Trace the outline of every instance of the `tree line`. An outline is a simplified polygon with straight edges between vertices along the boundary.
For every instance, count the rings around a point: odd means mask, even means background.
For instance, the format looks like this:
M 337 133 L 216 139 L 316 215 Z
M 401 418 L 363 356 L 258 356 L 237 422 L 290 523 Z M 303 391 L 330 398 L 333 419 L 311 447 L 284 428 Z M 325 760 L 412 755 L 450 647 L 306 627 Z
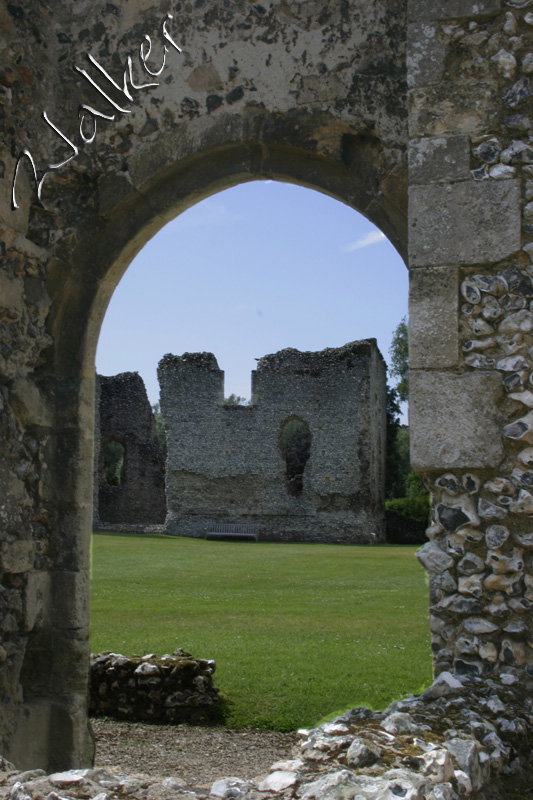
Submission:
M 409 442 L 409 427 L 400 422 L 400 403 L 408 402 L 409 382 L 408 326 L 405 316 L 395 329 L 389 351 L 390 359 L 390 377 L 398 379 L 395 387 L 387 386 L 386 478 L 385 490 L 387 511 L 414 520 L 424 527 L 428 524 L 429 510 L 429 493 L 425 486 L 419 473 L 413 470 L 410 463 Z

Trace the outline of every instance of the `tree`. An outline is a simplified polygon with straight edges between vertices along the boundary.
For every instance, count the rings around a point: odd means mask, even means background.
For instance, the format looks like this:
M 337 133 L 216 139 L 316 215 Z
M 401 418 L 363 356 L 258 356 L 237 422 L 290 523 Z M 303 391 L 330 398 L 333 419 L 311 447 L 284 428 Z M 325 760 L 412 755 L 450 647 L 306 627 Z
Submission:
M 405 480 L 405 495 L 409 498 L 423 498 L 428 499 L 429 493 L 424 484 L 421 475 L 417 472 L 411 469 Z
M 408 380 L 409 366 L 408 343 L 408 334 L 407 319 L 405 316 L 400 322 L 394 331 L 391 345 L 389 349 L 389 354 L 391 358 L 391 362 L 390 375 L 399 379 L 396 389 L 400 401 L 404 402 L 408 400 Z
M 228 397 L 224 398 L 224 405 L 229 406 L 243 406 L 248 405 L 247 398 L 239 396 L 233 393 L 228 396 Z
M 167 453 L 167 444 L 166 431 L 161 410 L 160 403 L 158 402 L 152 405 L 152 409 L 154 414 L 157 435 L 163 455 L 166 459 Z
M 399 492 L 397 496 L 407 496 L 407 479 L 412 470 L 410 459 L 410 437 L 408 425 L 400 425 L 397 434 L 395 442 L 395 447 L 397 463 L 398 477 L 398 486 Z
M 402 496 L 404 487 L 402 480 L 398 450 L 398 435 L 401 430 L 400 422 L 399 418 L 400 410 L 397 390 L 387 385 L 386 426 L 386 465 L 385 488 L 386 498 L 389 499 Z
M 391 358 L 390 374 L 400 380 L 394 388 L 387 387 L 387 445 L 386 468 L 386 500 L 397 498 L 417 498 L 427 502 L 429 495 L 420 475 L 411 469 L 409 447 L 409 430 L 407 426 L 399 424 L 399 415 L 400 411 L 399 402 L 406 402 L 408 398 L 408 379 L 409 367 L 407 318 L 405 316 L 395 329 L 389 351 Z

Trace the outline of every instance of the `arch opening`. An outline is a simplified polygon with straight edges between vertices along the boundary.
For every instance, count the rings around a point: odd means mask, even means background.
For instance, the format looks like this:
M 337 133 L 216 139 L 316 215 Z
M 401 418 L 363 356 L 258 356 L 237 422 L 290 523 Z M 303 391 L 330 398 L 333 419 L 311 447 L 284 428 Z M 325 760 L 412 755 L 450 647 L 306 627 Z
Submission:
M 103 469 L 106 482 L 110 486 L 121 486 L 124 472 L 125 452 L 124 445 L 115 440 L 110 440 L 105 447 L 103 451 Z
M 379 292 L 384 297 L 384 287 L 370 282 L 379 266 L 376 260 L 376 254 L 383 245 L 383 235 L 375 231 L 371 237 L 368 230 L 368 221 L 360 217 L 365 230 L 359 230 L 354 220 L 351 226 L 349 235 L 345 232 L 341 237 L 332 225 L 329 219 L 323 219 L 321 224 L 328 232 L 330 239 L 335 242 L 335 249 L 324 256 L 321 263 L 330 266 L 323 284 L 319 284 L 319 278 L 312 271 L 308 252 L 302 253 L 301 241 L 304 236 L 311 239 L 310 230 L 320 227 L 308 213 L 306 220 L 306 230 L 302 227 L 300 234 L 300 250 L 294 253 L 287 253 L 287 263 L 283 263 L 280 275 L 265 269 L 264 273 L 276 294 L 284 293 L 288 295 L 293 291 L 289 278 L 290 258 L 302 271 L 297 271 L 294 291 L 297 302 L 292 304 L 292 316 L 296 315 L 298 304 L 309 305 L 306 292 L 309 284 L 314 284 L 318 292 L 323 294 L 319 301 L 325 305 L 325 293 L 328 283 L 339 283 L 342 294 L 357 298 L 357 289 L 361 287 L 361 280 L 352 274 L 348 277 L 346 273 L 346 261 L 355 255 L 364 254 L 363 262 L 368 272 L 367 286 L 369 291 L 375 295 Z M 282 494 L 289 510 L 302 502 L 308 487 L 311 487 L 310 459 L 312 446 L 310 422 L 305 415 L 298 417 L 285 411 L 276 421 L 272 428 L 270 445 L 274 451 L 277 473 Z M 322 348 L 330 344 L 341 344 L 357 336 L 365 337 L 366 331 L 360 328 L 357 334 L 350 333 L 339 340 L 332 342 L 332 321 L 340 316 L 340 301 L 336 301 L 327 311 L 323 311 L 319 325 L 316 314 L 312 317 L 311 326 L 317 330 L 321 330 L 324 337 L 319 343 L 301 346 L 304 351 L 312 347 Z M 205 225 L 202 231 L 202 236 L 198 236 L 199 225 L 195 230 L 197 251 L 189 251 L 184 243 L 184 238 L 179 238 L 174 232 L 174 248 L 179 254 L 179 261 L 176 265 L 177 272 L 183 263 L 190 267 L 196 264 L 192 257 L 199 259 L 205 256 L 203 246 L 209 226 Z M 162 278 L 157 271 L 157 264 L 162 261 L 161 254 L 156 255 L 155 250 L 151 257 L 144 263 L 144 267 L 154 285 L 165 286 L 165 296 L 172 296 L 173 312 L 176 318 L 182 318 L 182 309 L 168 282 L 170 277 Z M 211 234 L 217 243 L 217 251 L 212 260 L 217 265 L 223 281 L 231 286 L 232 296 L 235 301 L 235 287 L 239 282 L 250 281 L 250 275 L 243 272 L 238 279 L 229 272 L 222 251 L 219 229 L 212 225 Z M 320 194 L 308 190 L 298 185 L 289 185 L 287 180 L 282 188 L 300 193 L 300 204 L 292 197 L 292 207 L 299 207 L 304 215 L 309 210 L 302 208 L 301 197 L 306 196 L 319 197 L 334 206 L 337 212 L 359 219 L 352 209 Z M 224 223 L 224 228 L 234 245 L 243 241 L 237 223 L 232 219 L 243 214 L 242 209 L 233 206 L 213 212 L 213 205 L 210 213 L 215 216 L 219 214 Z M 187 286 L 187 303 L 192 306 L 191 297 L 201 297 L 203 303 L 207 304 L 209 313 L 213 313 L 207 293 L 208 286 L 213 282 L 213 278 L 200 270 L 199 284 L 197 289 Z M 218 338 L 213 336 L 210 340 L 204 339 L 205 344 L 195 345 L 189 341 L 177 350 L 198 351 L 216 349 L 212 343 Z M 323 519 L 339 501 L 339 496 L 330 501 L 323 496 L 318 517 Z M 250 326 L 239 324 L 238 310 L 233 309 L 232 313 L 242 340 L 250 339 Z M 224 414 L 225 418 L 242 417 L 245 423 L 255 415 L 256 407 L 253 401 L 243 414 Z M 216 382 L 211 389 L 214 397 L 213 405 L 222 409 L 222 397 L 224 393 L 220 388 L 220 384 Z M 232 500 L 234 511 L 237 497 L 233 491 L 234 487 L 227 484 L 222 487 L 221 494 Z M 350 326 L 361 316 L 358 311 L 354 300 L 347 312 Z M 193 389 L 190 410 L 194 407 L 196 414 L 202 392 Z M 224 394 L 232 393 L 242 396 L 247 391 L 239 385 L 230 385 Z M 265 237 L 261 241 L 261 248 L 267 250 L 275 225 L 271 225 Z M 206 494 L 214 489 L 215 480 L 212 475 L 203 482 Z M 222 203 L 226 195 L 221 192 L 205 201 L 209 203 Z M 197 653 L 196 647 L 191 647 L 192 653 L 217 659 L 217 654 L 207 650 Z M 254 189 L 253 183 L 247 182 L 244 186 L 234 187 L 231 191 L 250 191 Z M 334 270 L 332 261 L 338 261 L 344 270 L 344 276 L 339 272 L 339 280 Z M 208 427 L 201 427 L 201 436 L 204 443 L 208 441 L 210 432 Z M 159 300 L 158 313 L 161 318 L 167 316 L 163 306 L 165 299 Z M 277 346 L 281 347 L 295 343 L 289 338 L 267 349 L 273 350 Z M 200 204 L 197 204 L 182 216 L 185 221 L 188 215 L 195 214 L 195 208 L 200 214 Z M 138 369 L 137 363 L 123 363 L 118 369 Z M 197 474 L 187 485 L 188 491 L 196 490 Z M 273 189 L 278 185 L 275 181 L 273 186 L 262 181 L 258 188 L 267 191 L 270 185 Z M 261 356 L 268 350 L 254 347 L 253 352 L 257 356 Z M 253 265 L 259 272 L 261 268 L 253 258 L 248 258 L 247 263 Z M 191 474 L 191 470 L 183 470 L 181 477 L 188 480 Z M 255 206 L 249 197 L 246 201 L 247 210 Z M 223 307 L 225 303 L 220 293 L 217 301 Z M 316 245 L 310 241 L 309 250 L 317 250 Z M 124 277 L 125 282 L 136 267 L 132 268 Z M 342 510 L 349 510 L 349 503 L 346 499 Z M 267 314 L 256 319 L 263 324 Z M 276 326 L 281 328 L 279 317 L 275 316 Z M 296 319 L 295 328 L 302 329 L 301 323 Z M 219 320 L 218 332 L 223 330 L 222 320 Z M 243 226 L 251 224 L 249 219 L 242 221 Z M 387 316 L 394 318 L 394 312 L 385 312 Z M 134 346 L 131 352 L 140 352 L 140 348 Z M 153 644 L 146 644 L 151 649 L 158 649 Z M 255 212 L 258 216 L 262 216 L 262 209 Z M 123 323 L 123 329 L 128 330 L 130 326 Z M 160 353 L 169 349 L 167 343 Z M 147 300 L 147 293 L 143 292 L 143 300 Z M 197 317 L 196 322 L 197 327 L 202 327 Z M 241 476 L 237 474 L 237 480 L 242 483 Z M 106 643 L 104 647 L 111 646 L 116 647 L 111 643 Z M 289 216 L 290 211 L 285 211 L 285 217 Z M 115 342 L 119 330 L 115 330 Z M 257 369 L 258 365 L 252 361 L 252 365 Z M 298 252 L 301 258 L 298 264 Z M 165 235 L 166 228 L 160 235 Z M 403 316 L 405 309 L 398 316 Z M 271 261 L 276 262 L 273 255 Z M 168 439 L 172 440 L 172 432 Z M 366 247 L 363 241 L 368 241 Z M 391 286 L 391 293 L 395 293 Z M 375 399 L 375 392 L 371 396 Z
M 280 431 L 278 444 L 281 454 L 285 461 L 285 476 L 287 492 L 292 497 L 300 497 L 303 491 L 303 478 L 306 465 L 311 455 L 312 436 L 308 423 L 304 420 L 297 418 L 291 418 L 283 423 Z

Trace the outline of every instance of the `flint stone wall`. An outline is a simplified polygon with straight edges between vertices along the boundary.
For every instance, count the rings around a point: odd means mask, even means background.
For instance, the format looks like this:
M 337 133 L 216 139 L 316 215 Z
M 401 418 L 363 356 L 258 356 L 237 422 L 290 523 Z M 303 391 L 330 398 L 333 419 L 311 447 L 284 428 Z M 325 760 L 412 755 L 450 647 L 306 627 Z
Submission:
M 158 657 L 154 654 L 128 657 L 110 652 L 90 655 L 90 689 L 89 712 L 96 717 L 102 715 L 126 720 L 173 724 L 206 722 L 220 720 L 220 699 L 212 677 L 215 670 L 215 661 L 193 658 L 190 653 L 178 649 L 172 653 Z
M 137 372 L 131 372 L 110 376 L 96 376 L 95 468 L 95 484 L 93 524 L 95 528 L 105 528 L 122 527 L 130 523 L 134 525 L 156 525 L 164 522 L 166 514 L 165 485 L 165 463 L 156 431 L 154 416 L 142 378 Z M 107 481 L 104 466 L 104 456 L 107 445 L 112 441 L 117 442 L 124 447 L 124 461 L 119 485 L 112 485 Z
M 420 18 L 408 38 L 409 57 L 418 63 L 410 79 L 411 114 L 409 235 L 410 291 L 410 395 L 411 453 L 413 466 L 424 474 L 433 487 L 433 522 L 427 532 L 430 541 L 417 553 L 430 578 L 430 623 L 436 672 L 451 669 L 457 674 L 495 674 L 507 664 L 533 675 L 533 640 L 531 634 L 533 578 L 531 435 L 533 328 L 533 235 L 531 199 L 533 195 L 533 158 L 530 67 L 533 57 L 533 15 L 527 2 L 509 2 L 415 4 Z
M 386 367 L 374 340 L 365 340 L 313 353 L 287 349 L 260 359 L 252 377 L 251 406 L 224 406 L 224 375 L 211 353 L 167 355 L 160 361 L 158 371 L 161 390 L 161 406 L 168 438 L 167 485 L 168 514 L 165 529 L 172 534 L 203 537 L 210 522 L 259 525 L 259 539 L 291 541 L 367 542 L 384 539 L 384 496 Z M 303 475 L 302 495 L 292 497 L 287 488 L 286 465 L 278 442 L 285 422 L 293 419 L 304 420 L 311 432 L 311 451 Z

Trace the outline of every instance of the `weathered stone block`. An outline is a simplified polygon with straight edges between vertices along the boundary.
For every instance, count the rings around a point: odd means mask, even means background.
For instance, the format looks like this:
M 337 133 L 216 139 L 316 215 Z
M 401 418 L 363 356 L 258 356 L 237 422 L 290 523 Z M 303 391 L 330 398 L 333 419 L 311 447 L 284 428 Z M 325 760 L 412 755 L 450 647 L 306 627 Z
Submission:
M 458 271 L 456 267 L 439 267 L 411 271 L 410 276 L 409 311 L 409 356 L 411 369 L 435 369 L 456 366 L 459 360 L 458 307 Z
M 47 426 L 52 424 L 52 413 L 46 404 L 45 398 L 41 394 L 35 383 L 29 377 L 19 377 L 12 383 L 10 394 L 10 404 L 14 411 L 18 416 L 24 426 L 33 425 Z
M 410 401 L 411 459 L 414 470 L 431 469 L 496 467 L 500 462 L 503 454 L 501 430 L 502 416 L 497 404 L 502 392 L 499 374 L 483 373 L 467 373 L 460 375 L 415 370 L 410 373 Z
M 52 574 L 52 600 L 55 625 L 61 628 L 75 629 L 82 628 L 87 625 L 89 617 L 89 575 L 84 571 L 77 572 L 57 572 Z
M 31 540 L 18 540 L 10 542 L 2 542 L 0 549 L 0 560 L 3 568 L 6 572 L 15 573 L 19 573 L 26 572 L 32 569 L 34 561 L 35 547 L 35 543 Z
M 47 255 L 46 249 L 38 245 L 34 242 L 24 236 L 17 236 L 13 243 L 13 249 L 25 256 L 32 259 L 45 260 Z
M 24 703 L 19 711 L 16 727 L 4 755 L 11 760 L 21 770 L 47 767 L 51 732 L 50 727 L 51 709 L 50 704 L 42 701 L 36 701 L 32 703 Z
M 410 185 L 455 181 L 469 178 L 470 158 L 470 141 L 468 136 L 452 136 L 428 137 L 411 140 L 409 147 L 409 177 Z
M 464 182 L 448 185 L 414 186 L 409 191 L 409 221 L 410 233 L 409 250 L 411 267 L 445 264 L 474 264 L 499 261 L 520 248 L 520 189 L 518 181 L 510 180 L 500 183 L 487 181 L 482 183 Z
M 438 36 L 438 25 L 414 23 L 408 26 L 407 45 L 408 86 L 412 87 L 417 86 L 436 84 L 441 78 L 444 66 L 445 48 Z
M 61 630 L 56 628 L 54 639 L 54 650 L 49 666 L 45 662 L 43 669 L 51 669 L 51 674 L 49 680 L 52 691 L 59 693 L 62 686 L 64 694 L 69 694 L 73 697 L 85 689 L 87 677 L 87 665 L 89 658 L 89 627 L 71 629 L 66 627 Z M 64 671 L 62 675 L 60 670 Z
M 478 135 L 488 130 L 493 130 L 497 123 L 501 102 L 495 84 L 461 83 L 459 75 L 456 80 L 448 80 L 444 82 L 432 84 L 431 89 L 415 86 L 410 90 L 410 127 L 411 135 L 416 137 L 445 135 L 452 131 L 456 134 Z M 450 94 L 454 94 L 454 103 L 450 103 Z
M 50 572 L 29 572 L 27 579 L 27 583 L 24 601 L 25 619 L 26 630 L 30 631 L 38 627 L 47 619 L 49 614 L 50 592 Z
M 188 75 L 187 82 L 193 90 L 198 91 L 214 92 L 223 88 L 223 82 L 221 78 L 213 64 L 210 62 L 198 66 Z

